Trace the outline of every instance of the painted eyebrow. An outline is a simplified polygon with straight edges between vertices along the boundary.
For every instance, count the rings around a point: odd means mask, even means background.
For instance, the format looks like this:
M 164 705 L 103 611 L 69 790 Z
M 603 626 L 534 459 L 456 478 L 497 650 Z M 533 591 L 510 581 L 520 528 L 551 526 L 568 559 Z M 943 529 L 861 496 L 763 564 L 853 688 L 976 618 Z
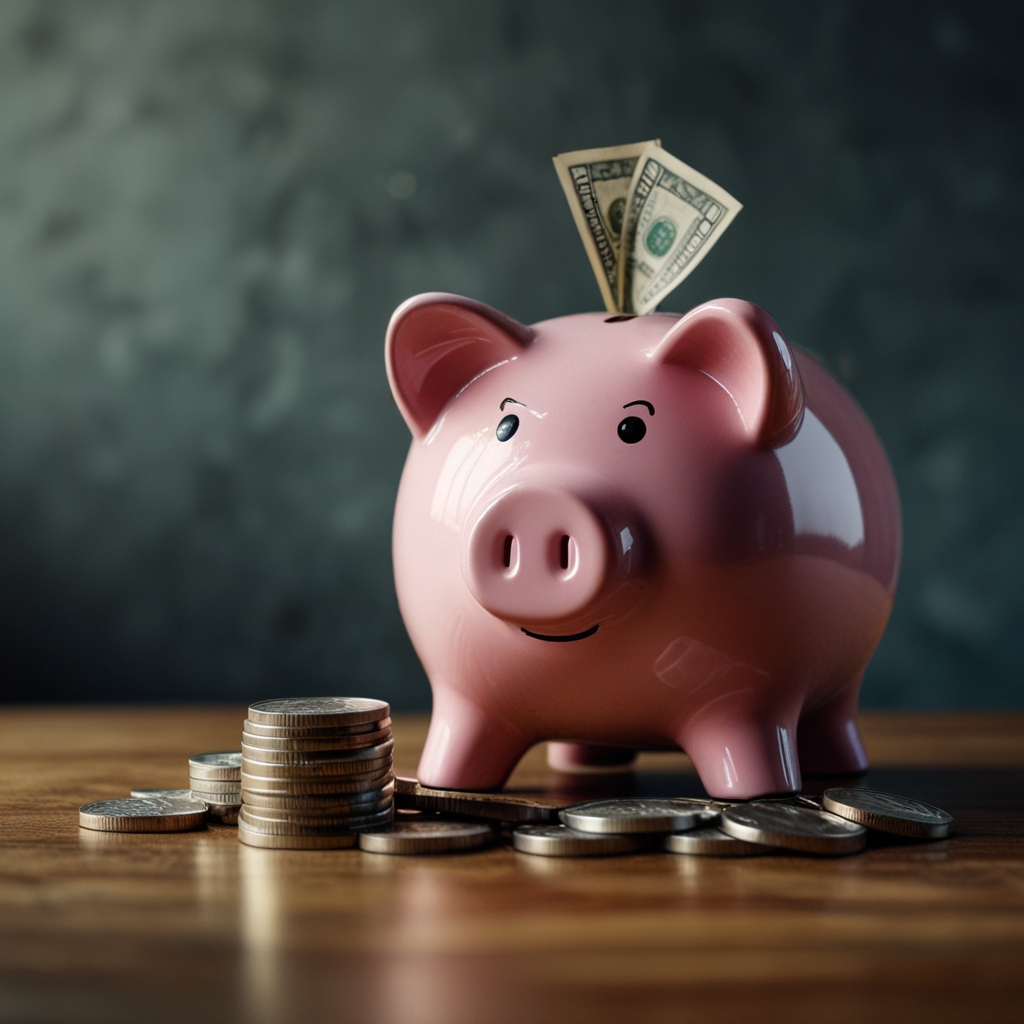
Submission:
M 518 404 L 526 407 L 525 403 L 523 403 L 515 399 L 510 397 L 505 397 L 500 404 L 500 410 L 504 411 L 503 410 L 506 404 L 509 403 Z
M 641 405 L 646 406 L 651 416 L 652 416 L 656 413 L 652 404 L 643 400 L 637 400 L 628 403 L 622 407 L 625 409 L 632 406 Z

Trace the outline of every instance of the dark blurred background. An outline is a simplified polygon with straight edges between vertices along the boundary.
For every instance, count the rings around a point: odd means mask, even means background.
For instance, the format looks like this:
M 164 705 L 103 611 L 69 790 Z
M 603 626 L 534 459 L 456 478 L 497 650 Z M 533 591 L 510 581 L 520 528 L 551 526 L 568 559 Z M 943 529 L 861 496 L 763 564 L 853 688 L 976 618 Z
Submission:
M 891 455 L 906 515 L 904 570 L 893 619 L 864 684 L 866 707 L 1024 707 L 1022 236 L 1022 18 L 1019 5 L 848 3 L 374 3 L 177 0 L 1 3 L 0 21 L 0 692 L 6 700 L 234 700 L 320 692 L 384 696 L 402 710 L 429 707 L 429 689 L 396 610 L 390 559 L 391 510 L 409 437 L 389 395 L 381 355 L 392 308 L 420 290 L 453 290 L 487 302 L 526 322 L 600 307 L 599 295 L 549 158 L 559 151 L 653 138 L 740 198 L 746 208 L 710 256 L 665 304 L 680 311 L 712 297 L 737 295 L 767 307 L 792 340 L 820 354 L 866 408 Z

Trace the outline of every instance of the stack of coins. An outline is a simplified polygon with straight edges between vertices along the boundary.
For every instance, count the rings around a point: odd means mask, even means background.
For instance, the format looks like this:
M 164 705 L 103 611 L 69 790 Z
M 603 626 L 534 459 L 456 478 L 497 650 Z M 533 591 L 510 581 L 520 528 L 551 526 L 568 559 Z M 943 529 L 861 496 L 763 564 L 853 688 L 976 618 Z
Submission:
M 210 818 L 225 824 L 236 824 L 241 803 L 241 773 L 242 755 L 240 751 L 222 751 L 197 754 L 189 758 L 190 787 L 194 798 L 205 802 L 208 806 Z
M 376 829 L 391 822 L 393 815 L 393 744 L 389 704 L 381 701 L 362 698 L 322 698 L 273 699 L 252 705 L 242 730 L 241 807 L 238 819 L 239 837 L 247 845 L 281 849 L 356 847 L 359 831 Z

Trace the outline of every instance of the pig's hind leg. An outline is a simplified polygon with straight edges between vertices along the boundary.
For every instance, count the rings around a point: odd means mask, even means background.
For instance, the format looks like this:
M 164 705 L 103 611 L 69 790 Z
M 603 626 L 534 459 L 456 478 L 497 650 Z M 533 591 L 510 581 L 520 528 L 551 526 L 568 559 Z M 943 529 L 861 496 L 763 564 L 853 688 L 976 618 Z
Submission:
M 487 714 L 455 692 L 434 686 L 434 705 L 428 735 L 417 770 L 418 781 L 426 787 L 471 790 L 485 790 L 500 787 L 506 780 L 534 740 L 497 717 Z
M 856 710 L 860 681 L 860 676 L 824 705 L 801 717 L 798 728 L 797 741 L 800 763 L 805 774 L 814 775 L 861 774 L 867 770 L 868 764 L 856 723 Z
M 742 800 L 768 795 L 800 791 L 802 785 L 801 772 L 796 749 L 796 713 L 769 717 L 720 714 L 704 716 L 688 723 L 677 740 L 692 761 L 708 794 L 714 798 Z

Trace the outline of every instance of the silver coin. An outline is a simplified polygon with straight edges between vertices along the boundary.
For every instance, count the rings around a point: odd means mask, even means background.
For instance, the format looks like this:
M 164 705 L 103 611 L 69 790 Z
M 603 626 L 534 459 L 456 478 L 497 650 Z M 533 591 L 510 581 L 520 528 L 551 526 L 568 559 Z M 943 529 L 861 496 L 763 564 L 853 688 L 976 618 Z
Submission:
M 295 796 L 357 793 L 379 788 L 392 778 L 390 761 L 374 771 L 351 775 L 304 779 L 292 777 L 275 778 L 242 774 L 242 792 L 244 797 L 251 793 L 266 795 L 290 795 Z
M 361 849 L 374 853 L 398 855 L 420 855 L 448 853 L 480 847 L 491 841 L 495 834 L 491 827 L 482 824 L 457 822 L 434 819 L 395 821 L 390 828 L 383 830 L 370 830 L 362 832 L 359 843 Z
M 270 810 L 280 810 L 301 811 L 305 810 L 342 812 L 359 808 L 371 809 L 376 804 L 383 805 L 383 801 L 393 799 L 394 786 L 390 783 L 382 787 L 358 793 L 348 794 L 306 795 L 293 796 L 277 794 L 271 795 L 258 794 L 250 791 L 245 794 L 245 803 L 254 808 L 264 808 Z
M 79 827 L 100 831 L 121 832 L 162 832 L 191 830 L 203 825 L 207 816 L 207 806 L 200 801 L 191 799 L 139 798 L 122 798 L 96 802 L 84 805 L 79 810 Z
M 249 720 L 257 724 L 291 726 L 357 725 L 367 722 L 379 720 L 390 716 L 390 707 L 386 702 L 364 698 L 332 697 L 267 700 L 251 705 L 249 709 Z
M 269 832 L 273 824 L 300 826 L 312 828 L 353 827 L 361 825 L 373 825 L 385 821 L 390 822 L 392 815 L 392 801 L 388 800 L 379 805 L 347 811 L 320 814 L 276 809 L 255 808 L 248 804 L 243 805 L 247 822 L 253 827 L 260 827 Z
M 267 725 L 246 719 L 243 723 L 243 732 L 262 739 L 291 740 L 330 738 L 341 736 L 355 736 L 391 728 L 392 722 L 390 716 L 379 720 L 361 723 L 356 725 L 294 726 Z
M 217 780 L 237 780 L 241 767 L 242 751 L 223 751 L 219 752 L 211 752 L 194 755 L 189 758 L 189 770 L 191 778 Z
M 130 797 L 148 799 L 159 798 L 173 800 L 192 799 L 191 789 L 132 789 L 130 792 Z
M 390 754 L 372 759 L 345 759 L 309 762 L 300 765 L 292 764 L 284 765 L 245 758 L 243 765 L 246 774 L 253 777 L 266 779 L 319 780 L 335 776 L 370 775 L 382 769 L 391 769 L 394 757 Z
M 659 833 L 684 831 L 706 822 L 710 812 L 709 801 L 687 798 L 651 798 L 647 799 L 618 799 L 595 801 L 574 805 L 560 812 L 559 817 L 562 823 L 577 831 L 606 834 Z
M 199 790 L 190 790 L 191 794 L 194 799 L 200 800 L 211 806 L 239 806 L 242 802 L 242 798 L 240 793 L 235 794 L 209 793 Z
M 360 744 L 354 747 L 338 748 L 318 746 L 311 749 L 293 750 L 285 750 L 257 747 L 242 742 L 242 752 L 244 759 L 284 765 L 301 765 L 326 761 L 346 761 L 370 759 L 364 752 L 375 751 L 374 756 L 381 756 L 393 749 L 393 741 L 388 730 L 387 735 L 380 735 L 374 743 Z
M 374 814 L 356 817 L 347 817 L 328 823 L 320 822 L 309 824 L 271 818 L 264 818 L 253 813 L 247 806 L 243 805 L 239 813 L 239 822 L 251 830 L 267 834 L 290 835 L 327 835 L 354 831 L 363 827 L 375 828 L 392 821 L 392 808 Z
M 630 853 L 643 848 L 643 837 L 636 835 L 608 834 L 580 832 L 560 824 L 538 824 L 520 825 L 512 834 L 514 848 L 520 852 L 535 855 L 554 857 L 569 856 L 594 856 Z
M 826 810 L 872 829 L 911 838 L 930 839 L 944 838 L 952 833 L 953 818 L 947 812 L 923 802 L 887 793 L 855 788 L 833 788 L 825 791 L 822 804 Z
M 277 754 L 308 756 L 307 752 L 316 752 L 349 751 L 374 746 L 391 738 L 392 734 L 389 728 L 374 731 L 348 735 L 340 735 L 310 738 L 271 738 L 242 731 L 242 752 L 257 750 Z M 287 760 L 287 758 L 263 758 L 273 760 Z
M 788 802 L 752 802 L 723 809 L 720 828 L 737 839 L 814 854 L 835 855 L 854 853 L 864 848 L 867 834 L 864 827 L 828 812 Z
M 243 844 L 259 848 L 284 850 L 352 848 L 358 845 L 358 834 L 354 832 L 346 832 L 328 836 L 320 835 L 307 836 L 267 834 L 248 828 L 240 817 L 238 823 L 238 837 Z
M 196 778 L 190 775 L 190 781 L 192 788 L 199 789 L 209 793 L 220 793 L 235 794 L 239 792 L 241 788 L 241 779 L 232 780 Z
M 772 852 L 773 848 L 762 844 L 739 840 L 715 827 L 702 827 L 686 832 L 667 835 L 662 842 L 662 849 L 676 854 L 719 856 L 750 856 Z

